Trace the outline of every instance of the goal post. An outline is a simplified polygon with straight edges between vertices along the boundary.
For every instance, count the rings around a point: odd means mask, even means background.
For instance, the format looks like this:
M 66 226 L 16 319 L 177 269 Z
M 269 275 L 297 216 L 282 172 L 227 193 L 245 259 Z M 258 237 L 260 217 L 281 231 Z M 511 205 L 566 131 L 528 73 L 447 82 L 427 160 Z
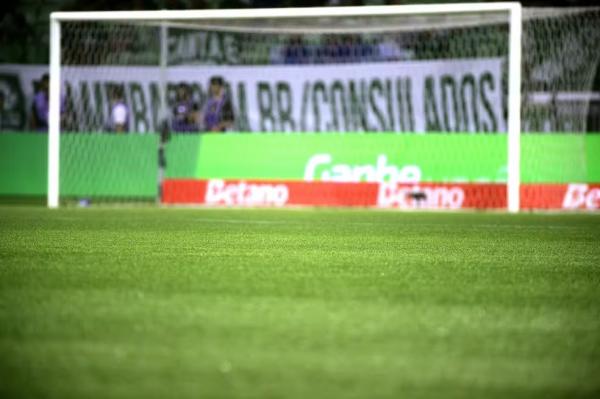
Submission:
M 507 195 L 508 211 L 514 213 L 519 212 L 520 206 L 520 156 L 521 148 L 520 144 L 521 128 L 521 82 L 522 34 L 522 12 L 520 3 L 510 4 L 509 51 L 509 62 L 508 125 L 508 140 L 507 161 L 508 165 L 507 182 Z
M 48 189 L 47 200 L 49 208 L 57 208 L 59 204 L 60 177 L 59 173 L 60 151 L 60 84 L 61 80 L 60 73 L 61 33 L 60 20 L 51 16 L 50 29 L 50 76 L 49 99 L 48 129 Z
M 159 30 L 158 59 L 157 63 L 159 86 L 159 115 L 164 116 L 169 106 L 167 102 L 168 91 L 167 82 L 173 80 L 168 65 L 168 42 L 171 31 L 182 27 L 192 29 L 197 25 L 202 29 L 242 31 L 246 30 L 274 34 L 278 31 L 291 34 L 314 30 L 320 32 L 351 32 L 356 29 L 377 30 L 369 21 L 378 21 L 386 17 L 416 17 L 416 26 L 434 29 L 438 21 L 435 16 L 443 15 L 446 19 L 441 22 L 456 25 L 451 21 L 454 15 L 460 21 L 462 16 L 495 14 L 487 23 L 501 23 L 507 26 L 506 82 L 508 87 L 505 94 L 506 112 L 507 159 L 506 182 L 506 209 L 510 212 L 518 212 L 520 208 L 520 140 L 521 134 L 522 12 L 520 3 L 516 2 L 493 3 L 439 4 L 417 5 L 345 7 L 226 10 L 189 10 L 78 12 L 55 12 L 50 15 L 50 97 L 48 156 L 48 207 L 55 208 L 59 206 L 61 193 L 60 181 L 61 153 L 61 109 L 64 96 L 64 83 L 67 78 L 61 57 L 65 52 L 62 32 L 63 24 L 78 23 L 90 23 L 125 24 Z M 409 29 L 390 24 L 383 27 L 382 32 Z M 344 24 L 344 20 L 366 20 L 364 24 Z M 265 21 L 270 21 L 271 25 L 266 26 Z

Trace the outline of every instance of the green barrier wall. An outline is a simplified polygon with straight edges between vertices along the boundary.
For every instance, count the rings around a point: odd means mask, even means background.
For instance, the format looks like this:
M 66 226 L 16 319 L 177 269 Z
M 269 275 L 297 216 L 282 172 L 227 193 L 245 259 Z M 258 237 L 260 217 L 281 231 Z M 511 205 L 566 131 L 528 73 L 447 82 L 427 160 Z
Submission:
M 503 135 L 454 135 L 438 134 L 416 135 L 378 134 L 329 134 L 284 135 L 253 135 L 221 137 L 207 136 L 201 138 L 196 176 L 202 178 L 217 176 L 227 178 L 256 178 L 302 180 L 309 159 L 317 154 L 328 154 L 331 158 L 330 164 L 316 167 L 316 178 L 337 164 L 344 164 L 353 167 L 361 165 L 376 165 L 380 154 L 386 157 L 385 166 L 393 165 L 401 168 L 408 165 L 416 165 L 422 170 L 422 181 L 506 181 L 506 141 Z
M 46 195 L 47 189 L 47 136 L 43 134 L 15 133 L 0 133 L 0 195 L 15 195 L 38 196 Z
M 289 134 L 180 136 L 178 145 L 191 155 L 183 158 L 189 161 L 193 156 L 193 148 L 197 149 L 196 163 L 179 164 L 179 153 L 183 150 L 173 151 L 170 165 L 178 164 L 177 168 L 169 169 L 169 177 L 252 179 L 303 179 L 307 162 L 314 154 L 331 154 L 332 164 L 363 165 L 375 165 L 379 154 L 385 154 L 389 166 L 417 165 L 422 170 L 422 180 L 435 182 L 458 181 L 506 182 L 507 136 L 501 135 L 440 134 L 416 135 L 376 134 L 332 134 Z M 522 136 L 521 175 L 523 183 L 549 183 L 600 182 L 600 134 L 581 135 L 571 134 L 528 134 Z M 326 165 L 317 169 L 316 174 L 321 173 Z
M 68 196 L 78 196 L 85 195 L 94 196 L 137 197 L 155 197 L 157 192 L 158 164 L 158 137 L 154 135 L 123 135 L 101 134 L 69 134 L 61 137 L 61 161 L 60 165 L 61 195 Z
M 524 183 L 572 183 L 576 182 L 587 183 L 595 183 L 600 182 L 600 134 L 529 134 L 521 136 L 521 178 Z
M 61 137 L 60 190 L 62 196 L 128 197 L 151 198 L 156 197 L 157 188 L 158 158 L 157 147 L 158 141 L 156 135 L 65 134 Z M 47 191 L 47 136 L 43 134 L 17 133 L 2 133 L 0 137 L 0 195 L 13 195 L 44 196 Z
M 316 176 L 336 164 L 361 165 L 376 165 L 378 156 L 385 155 L 388 166 L 416 165 L 421 169 L 423 181 L 505 181 L 506 135 L 430 134 L 424 135 L 368 134 L 332 134 L 240 134 L 218 135 L 175 135 L 167 145 L 166 152 L 168 163 L 166 178 L 192 178 L 303 179 L 307 161 L 316 154 L 330 154 L 332 161 L 330 165 L 321 165 L 316 170 Z M 154 198 L 156 194 L 158 166 L 157 135 L 67 134 L 61 137 L 61 195 Z M 529 134 L 522 136 L 522 182 L 527 183 L 545 183 L 600 182 L 600 135 L 549 134 Z M 42 196 L 46 194 L 47 176 L 47 138 L 45 134 L 23 133 L 1 133 L 0 138 L 0 195 Z

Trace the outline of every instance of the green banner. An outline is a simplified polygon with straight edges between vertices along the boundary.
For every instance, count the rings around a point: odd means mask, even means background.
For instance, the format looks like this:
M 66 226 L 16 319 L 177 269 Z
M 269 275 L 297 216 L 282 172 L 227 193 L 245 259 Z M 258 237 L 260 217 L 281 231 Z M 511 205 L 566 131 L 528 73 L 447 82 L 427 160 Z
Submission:
M 507 135 L 437 134 L 418 135 L 376 134 L 331 134 L 277 134 L 206 136 L 181 136 L 176 146 L 183 148 L 196 148 L 198 154 L 195 168 L 187 161 L 185 165 L 173 154 L 170 158 L 179 167 L 167 170 L 170 177 L 209 178 L 365 181 L 391 180 L 395 178 L 400 181 L 463 182 L 506 182 Z M 521 137 L 521 178 L 524 183 L 600 182 L 600 135 L 548 134 L 528 134 Z
M 457 135 L 335 134 L 225 136 L 221 137 L 204 136 L 201 142 L 196 176 L 202 178 L 220 177 L 225 178 L 254 178 L 304 180 L 365 181 L 393 180 L 414 181 L 506 181 L 506 148 L 504 137 L 500 135 Z
M 438 134 L 330 134 L 238 134 L 216 135 L 174 135 L 166 147 L 166 178 L 200 178 L 318 180 L 413 180 L 440 182 L 503 182 L 506 178 L 506 135 Z M 83 134 L 66 134 L 61 137 L 60 188 L 61 196 L 80 197 L 118 197 L 155 198 L 157 191 L 158 161 L 158 140 L 156 135 Z M 527 134 L 521 136 L 521 177 L 523 183 L 600 183 L 600 134 Z M 46 134 L 18 133 L 1 133 L 0 138 L 0 195 L 44 196 L 47 189 L 47 138 Z
M 521 179 L 523 183 L 600 183 L 600 134 L 525 134 L 521 136 Z
M 100 197 L 104 196 L 121 197 L 156 197 L 158 182 L 158 136 L 153 134 L 142 135 L 83 134 L 66 134 L 61 137 L 60 176 L 60 192 L 62 196 L 83 196 Z
M 156 135 L 131 135 L 89 134 L 64 134 L 60 141 L 60 196 L 77 197 L 102 197 L 155 198 L 157 191 L 158 153 L 158 141 Z M 46 134 L 38 133 L 1 133 L 0 138 L 0 195 L 44 196 L 47 192 L 47 159 L 48 147 Z
M 47 162 L 48 147 L 46 134 L 26 133 L 3 133 L 0 133 L 0 195 L 42 196 L 47 194 Z

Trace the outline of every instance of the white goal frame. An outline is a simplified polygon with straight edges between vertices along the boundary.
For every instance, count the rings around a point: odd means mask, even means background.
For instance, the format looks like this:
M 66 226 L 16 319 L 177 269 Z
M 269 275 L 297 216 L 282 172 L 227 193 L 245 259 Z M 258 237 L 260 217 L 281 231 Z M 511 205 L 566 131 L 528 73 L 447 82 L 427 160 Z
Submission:
M 383 6 L 290 8 L 223 10 L 179 10 L 133 11 L 54 12 L 50 16 L 50 71 L 49 104 L 48 159 L 48 189 L 47 204 L 49 208 L 58 208 L 59 202 L 60 127 L 61 70 L 60 65 L 61 43 L 61 22 L 72 21 L 180 21 L 222 19 L 289 18 L 342 17 L 443 14 L 507 12 L 509 17 L 508 92 L 508 115 L 507 134 L 508 138 L 507 165 L 507 210 L 514 213 L 520 210 L 520 145 L 521 105 L 522 7 L 519 2 L 500 2 L 496 3 L 471 3 Z M 161 50 L 166 48 L 165 35 L 161 33 Z M 162 50 L 160 67 L 165 68 L 165 54 Z M 164 94 L 165 81 L 160 83 Z

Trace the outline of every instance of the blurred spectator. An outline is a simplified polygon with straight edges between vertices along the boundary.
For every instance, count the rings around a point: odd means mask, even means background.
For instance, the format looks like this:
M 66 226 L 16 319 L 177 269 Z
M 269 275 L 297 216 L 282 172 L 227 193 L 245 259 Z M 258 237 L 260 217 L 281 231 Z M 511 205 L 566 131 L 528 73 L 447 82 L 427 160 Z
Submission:
M 360 58 L 361 62 L 372 62 L 376 60 L 378 49 L 377 47 L 372 45 L 369 41 L 363 39 L 363 38 L 359 37 L 355 44 L 357 53 Z
M 400 61 L 409 60 L 413 58 L 413 52 L 410 50 L 405 48 L 400 44 L 399 40 L 392 35 L 388 34 L 381 38 L 381 40 L 378 45 L 379 60 L 384 61 Z
M 111 91 L 110 118 L 108 125 L 109 130 L 116 133 L 124 133 L 129 132 L 129 109 L 124 100 L 124 91 L 122 86 L 114 86 Z
M 48 129 L 49 96 L 48 92 L 49 90 L 49 74 L 44 74 L 39 82 L 34 83 L 35 92 L 32 107 L 32 129 L 42 132 L 46 132 Z
M 75 106 L 73 100 L 72 90 L 70 85 L 64 85 L 61 89 L 61 101 L 60 105 L 61 127 L 64 131 L 77 131 L 78 129 L 77 119 L 75 111 Z
M 32 101 L 31 104 L 29 112 L 29 119 L 28 123 L 31 130 L 37 130 L 37 117 L 35 107 L 35 101 Z M 40 89 L 40 81 L 38 80 L 33 80 L 32 83 L 32 87 L 34 95 L 34 99 Z
M 282 42 L 282 43 L 277 44 L 273 45 L 269 45 L 269 63 L 274 65 L 278 64 L 282 64 L 285 63 L 285 52 L 287 47 L 286 44 Z
M 198 105 L 192 101 L 190 86 L 181 81 L 177 89 L 177 96 L 176 103 L 173 109 L 172 128 L 173 132 L 195 132 L 199 131 L 198 116 Z
M 0 91 L 0 131 L 4 131 L 6 123 L 5 119 L 5 95 L 3 91 Z
M 304 44 L 301 36 L 293 36 L 289 41 L 287 45 L 284 50 L 284 64 L 305 64 L 310 63 L 311 56 L 310 52 L 309 47 Z
M 396 61 L 402 59 L 402 53 L 401 49 L 398 44 L 395 40 L 391 35 L 385 35 L 381 40 L 378 45 L 379 57 L 381 61 Z
M 345 35 L 340 38 L 339 44 L 339 48 L 338 53 L 341 59 L 341 62 L 352 63 L 350 62 L 355 62 L 354 47 L 354 38 L 350 35 Z
M 347 57 L 345 57 L 345 49 L 340 41 L 336 35 L 329 35 L 326 36 L 323 44 L 319 50 L 318 62 L 327 64 L 328 63 L 338 63 L 345 62 Z
M 301 36 L 295 36 L 290 39 L 287 45 L 284 49 L 284 64 L 321 64 L 344 63 L 357 63 L 378 61 L 380 49 L 377 43 L 371 43 L 373 40 L 367 41 L 360 36 L 347 34 L 343 35 L 332 35 L 321 36 L 321 43 L 314 46 L 306 44 Z M 389 49 L 383 49 L 389 52 L 394 50 Z M 393 53 L 393 57 L 401 57 Z
M 229 94 L 226 91 L 222 77 L 215 76 L 210 79 L 209 96 L 205 105 L 203 114 L 204 128 L 206 131 L 217 132 L 223 132 L 233 127 L 234 117 L 233 109 Z
M 30 111 L 29 126 L 32 131 L 47 132 L 49 124 L 49 76 L 47 73 L 42 76 L 40 80 L 35 80 L 32 82 L 34 95 Z M 76 119 L 72 101 L 68 101 L 69 95 L 69 88 L 63 86 L 60 91 L 61 95 L 60 100 L 60 118 L 61 128 L 67 130 L 74 130 Z

